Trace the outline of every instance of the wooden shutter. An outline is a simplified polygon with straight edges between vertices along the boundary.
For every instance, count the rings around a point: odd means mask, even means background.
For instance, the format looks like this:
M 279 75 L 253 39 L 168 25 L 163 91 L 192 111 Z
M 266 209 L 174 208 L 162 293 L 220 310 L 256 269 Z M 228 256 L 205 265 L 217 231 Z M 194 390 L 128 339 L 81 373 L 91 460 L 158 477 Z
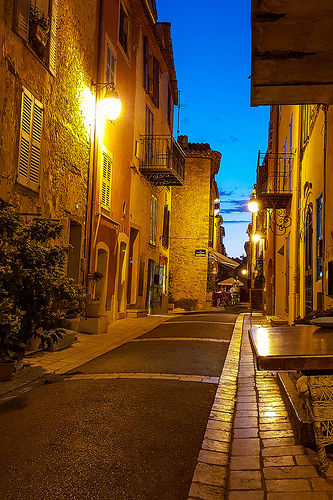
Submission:
M 144 81 L 143 83 L 145 91 L 147 94 L 149 91 L 149 72 L 148 74 L 149 66 L 149 56 L 148 41 L 146 37 L 144 39 L 144 48 L 143 61 L 144 65 L 143 69 Z
M 43 115 L 43 107 L 41 103 L 35 99 L 33 95 L 25 89 L 23 89 L 22 96 L 21 121 L 19 154 L 18 171 L 18 182 L 34 190 L 38 190 L 39 186 L 39 177 L 40 153 L 42 133 Z
M 160 71 L 159 68 L 159 64 L 156 58 L 154 58 L 153 63 L 153 102 L 158 109 L 159 105 L 159 75 Z
M 115 82 L 115 69 L 116 59 L 110 46 L 108 42 L 106 45 L 106 82 L 111 83 L 111 82 Z
M 42 135 L 43 113 L 43 109 L 42 105 L 35 100 L 34 103 L 33 113 L 31 151 L 30 174 L 30 182 L 38 186 L 39 182 L 39 173 L 40 155 L 41 139 Z
M 153 194 L 151 197 L 151 203 L 150 232 L 150 244 L 155 245 L 156 245 L 156 236 L 157 216 L 157 199 Z
M 102 170 L 101 193 L 101 205 L 106 208 L 110 210 L 111 196 L 111 191 L 112 169 L 113 160 L 112 156 L 107 154 L 103 151 L 102 166 Z
M 165 248 L 168 248 L 169 242 L 169 228 L 170 212 L 167 205 L 165 205 L 164 210 L 163 232 L 163 234 L 162 243 Z
M 14 31 L 19 35 L 26 41 L 28 41 L 29 22 L 30 6 L 30 0 L 15 0 L 14 27 Z
M 52 74 L 56 75 L 56 63 L 57 41 L 56 43 L 57 36 L 58 14 L 59 0 L 52 0 L 51 15 L 50 39 L 49 42 L 49 68 Z

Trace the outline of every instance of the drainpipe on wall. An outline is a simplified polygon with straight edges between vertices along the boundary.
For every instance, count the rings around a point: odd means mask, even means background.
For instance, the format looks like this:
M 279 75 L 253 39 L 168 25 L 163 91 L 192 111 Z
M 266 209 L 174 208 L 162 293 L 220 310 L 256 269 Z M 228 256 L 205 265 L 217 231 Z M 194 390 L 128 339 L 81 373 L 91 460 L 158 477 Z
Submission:
M 276 307 L 276 302 L 275 304 L 276 296 L 276 289 L 275 291 L 276 283 L 276 237 L 277 237 L 274 232 L 273 235 L 273 267 L 272 282 L 273 280 L 272 287 L 272 315 L 275 315 Z M 275 145 L 275 152 L 278 153 L 279 151 L 279 129 L 280 111 L 280 107 L 277 105 L 275 105 L 276 117 L 276 122 Z M 276 165 L 274 168 L 277 169 Z
M 326 243 L 325 245 L 326 229 L 326 208 L 327 204 L 326 197 L 326 181 L 327 159 L 327 121 L 328 105 L 321 105 L 324 112 L 324 133 L 323 156 L 323 196 L 322 219 L 322 285 L 323 299 L 325 302 L 325 294 L 326 282 L 325 278 L 326 274 L 326 264 L 325 251 Z
M 89 227 L 89 239 L 87 261 L 88 274 L 92 274 L 93 250 L 96 242 L 97 234 L 97 227 L 95 236 L 93 235 L 94 223 L 96 211 L 96 189 L 97 171 L 99 147 L 99 139 L 97 127 L 98 126 L 97 117 L 97 109 L 99 98 L 99 89 L 96 87 L 94 130 L 92 156 L 91 183 L 91 194 L 90 198 L 91 200 L 89 218 L 90 216 Z M 101 80 L 102 54 L 103 44 L 104 18 L 104 0 L 100 0 L 99 8 L 98 31 L 97 61 L 96 66 L 96 84 Z M 88 283 L 86 280 L 86 285 L 88 288 Z
M 302 157 L 300 157 L 299 162 L 298 172 L 297 187 L 296 185 L 297 193 L 297 202 L 296 211 L 297 215 L 296 234 L 296 260 L 295 264 L 294 285 L 294 320 L 301 315 L 300 310 L 300 242 L 301 244 L 300 237 L 301 211 L 302 197 Z M 301 144 L 299 144 L 300 155 L 302 154 L 301 149 Z M 301 112 L 300 120 L 302 120 L 302 114 Z

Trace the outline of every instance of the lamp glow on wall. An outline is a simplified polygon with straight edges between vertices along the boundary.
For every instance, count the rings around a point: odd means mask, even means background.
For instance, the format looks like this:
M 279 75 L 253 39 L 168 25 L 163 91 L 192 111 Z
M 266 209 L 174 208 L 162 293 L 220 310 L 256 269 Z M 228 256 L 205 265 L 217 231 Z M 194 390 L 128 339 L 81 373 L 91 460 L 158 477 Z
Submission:
M 114 82 L 109 83 L 101 83 L 91 84 L 96 87 L 101 86 L 98 90 L 99 93 L 105 88 L 105 92 L 103 98 L 101 95 L 98 104 L 98 114 L 100 118 L 104 115 L 112 124 L 119 117 L 121 110 L 122 105 L 118 94 L 116 90 Z
M 117 92 L 114 83 L 107 86 L 106 89 L 107 89 L 102 101 L 103 111 L 108 120 L 113 123 L 119 116 L 121 111 L 121 107 L 122 105 Z
M 249 202 L 248 203 L 248 208 L 251 213 L 256 213 L 260 210 L 259 209 L 258 203 L 254 195 L 251 195 L 251 198 Z
M 220 199 L 218 198 L 217 197 L 214 201 L 214 214 L 215 216 L 219 214 L 220 210 Z

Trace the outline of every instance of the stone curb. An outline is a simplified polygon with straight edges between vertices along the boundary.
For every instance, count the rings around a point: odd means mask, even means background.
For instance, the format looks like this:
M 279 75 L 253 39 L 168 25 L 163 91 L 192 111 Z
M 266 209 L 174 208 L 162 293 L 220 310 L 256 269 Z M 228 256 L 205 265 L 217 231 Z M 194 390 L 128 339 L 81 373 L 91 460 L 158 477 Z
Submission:
M 224 499 L 228 470 L 229 452 L 231 443 L 233 415 L 235 410 L 238 372 L 244 319 L 245 313 L 240 313 L 236 321 L 233 331 L 232 336 L 216 393 L 215 398 L 208 421 L 202 447 L 199 454 L 189 493 L 188 500 L 205 499 L 209 500 L 217 499 L 215 500 Z

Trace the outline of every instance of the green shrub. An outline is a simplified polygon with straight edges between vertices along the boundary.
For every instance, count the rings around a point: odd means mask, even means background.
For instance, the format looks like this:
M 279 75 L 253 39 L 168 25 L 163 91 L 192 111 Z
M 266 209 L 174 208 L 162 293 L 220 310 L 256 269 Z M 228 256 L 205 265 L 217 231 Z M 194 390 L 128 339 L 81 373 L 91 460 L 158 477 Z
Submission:
M 27 340 L 33 336 L 40 336 L 56 327 L 59 319 L 66 311 L 74 309 L 78 312 L 83 307 L 84 295 L 82 287 L 74 283 L 72 279 L 64 275 L 63 265 L 70 246 L 56 244 L 55 240 L 59 239 L 63 228 L 59 222 L 50 220 L 34 220 L 26 223 L 21 216 L 15 212 L 15 208 L 0 198 L 0 352 L 0 357 L 6 357 L 6 350 L 11 358 L 19 355 Z

